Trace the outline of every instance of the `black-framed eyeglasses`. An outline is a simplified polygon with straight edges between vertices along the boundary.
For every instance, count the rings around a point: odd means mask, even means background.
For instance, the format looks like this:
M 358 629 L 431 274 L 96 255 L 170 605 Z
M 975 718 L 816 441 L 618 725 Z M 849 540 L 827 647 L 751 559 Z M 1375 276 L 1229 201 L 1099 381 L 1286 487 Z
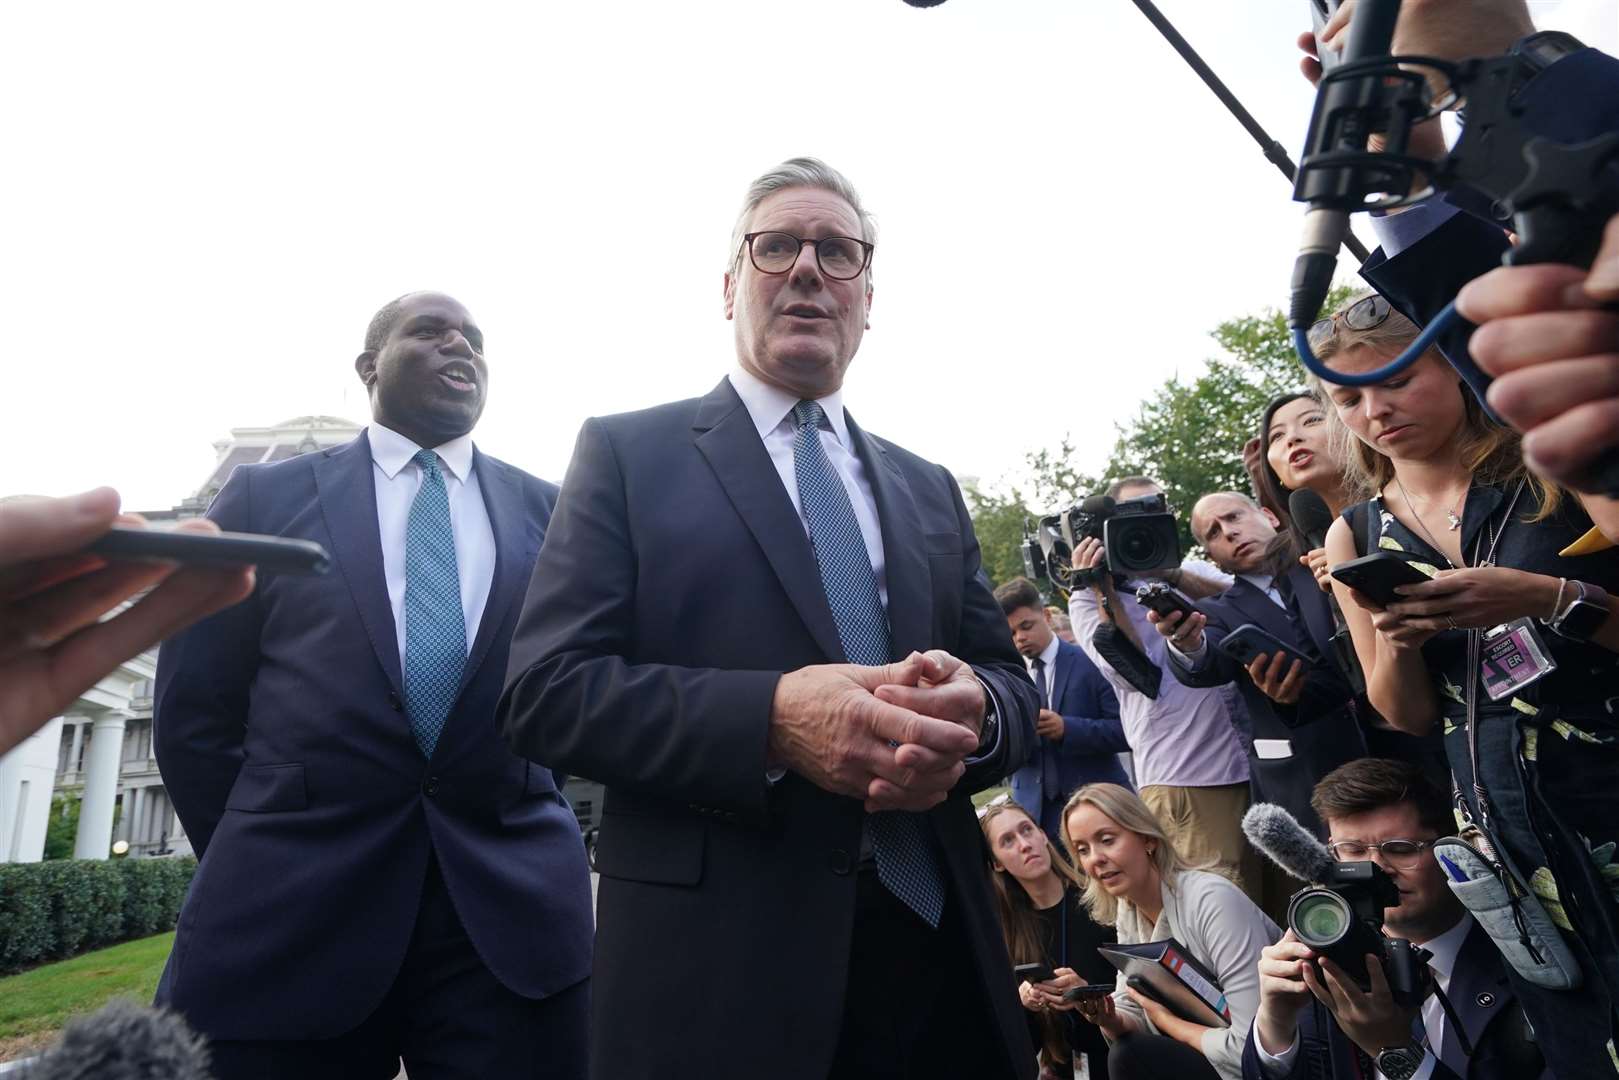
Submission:
M 813 244 L 817 263 L 823 275 L 836 280 L 849 280 L 857 277 L 868 267 L 874 248 L 873 244 L 852 237 L 832 236 L 815 239 L 800 238 L 784 232 L 769 231 L 745 234 L 743 243 L 754 266 L 762 273 L 779 274 L 788 272 L 796 262 L 804 244 Z
M 1315 321 L 1308 330 L 1308 340 L 1312 347 L 1327 341 L 1334 335 L 1337 322 L 1340 318 L 1348 329 L 1360 331 L 1373 329 L 1388 319 L 1392 307 L 1383 296 L 1375 294 L 1357 301 L 1341 312 Z
M 1378 844 L 1351 840 L 1330 842 L 1327 847 L 1336 860 L 1346 862 L 1365 861 L 1371 851 L 1376 850 L 1392 865 L 1407 867 L 1414 865 L 1426 850 L 1432 847 L 1434 840 L 1418 841 L 1406 839 L 1391 839 Z

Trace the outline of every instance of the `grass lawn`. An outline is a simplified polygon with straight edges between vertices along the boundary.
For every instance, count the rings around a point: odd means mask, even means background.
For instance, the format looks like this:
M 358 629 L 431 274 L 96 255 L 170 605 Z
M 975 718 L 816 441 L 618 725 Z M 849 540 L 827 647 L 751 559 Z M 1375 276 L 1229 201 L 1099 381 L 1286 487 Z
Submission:
M 971 797 L 975 808 L 981 808 L 993 799 L 1000 795 L 1009 793 L 1010 789 L 1006 786 L 1000 785 L 980 792 Z M 4 984 L 0 983 L 0 989 Z
M 141 1003 L 150 1002 L 175 938 L 172 932 L 109 947 L 0 979 L 0 1062 L 35 1052 L 73 1015 L 95 1011 L 113 997 L 126 995 Z

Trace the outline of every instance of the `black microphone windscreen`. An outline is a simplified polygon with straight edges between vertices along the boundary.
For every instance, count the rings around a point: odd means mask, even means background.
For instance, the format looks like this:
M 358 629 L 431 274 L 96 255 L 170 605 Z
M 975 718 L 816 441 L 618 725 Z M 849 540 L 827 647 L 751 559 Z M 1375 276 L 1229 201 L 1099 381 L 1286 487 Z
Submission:
M 1304 827 L 1283 807 L 1267 803 L 1256 803 L 1245 813 L 1241 824 L 1243 832 L 1251 844 L 1277 866 L 1295 878 L 1307 882 L 1321 882 L 1326 878 L 1334 861 L 1326 846 Z
M 58 1044 L 18 1072 L 24 1080 L 211 1080 L 205 1041 L 192 1032 L 178 1014 L 142 1006 L 124 999 L 117 999 L 94 1014 L 69 1022 Z
M 1106 495 L 1095 495 L 1085 498 L 1080 504 L 1080 510 L 1086 514 L 1107 516 L 1114 510 L 1116 504 L 1114 499 Z
M 944 0 L 905 0 L 905 3 L 914 7 L 925 8 L 937 6 L 946 1 Z
M 1333 515 L 1322 497 L 1314 491 L 1302 488 L 1291 492 L 1288 501 L 1289 512 L 1295 526 L 1308 537 L 1312 548 L 1324 548 L 1326 534 L 1333 521 Z

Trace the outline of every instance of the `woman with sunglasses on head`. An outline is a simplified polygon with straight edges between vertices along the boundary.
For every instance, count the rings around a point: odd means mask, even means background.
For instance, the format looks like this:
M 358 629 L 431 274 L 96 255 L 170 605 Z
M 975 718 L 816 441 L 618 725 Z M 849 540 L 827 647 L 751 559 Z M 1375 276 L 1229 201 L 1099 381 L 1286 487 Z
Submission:
M 1459 798 L 1459 816 L 1486 829 L 1560 930 L 1585 973 L 1585 985 L 1576 992 L 1543 991 L 1515 974 L 1513 979 L 1554 1072 L 1561 1079 L 1616 1074 L 1614 1001 L 1619 999 L 1619 862 L 1614 861 L 1619 822 L 1613 788 L 1619 764 L 1619 560 L 1613 553 L 1563 554 L 1598 520 L 1614 517 L 1613 501 L 1571 494 L 1528 473 L 1516 434 L 1490 420 L 1444 358 L 1432 349 L 1409 368 L 1373 387 L 1325 386 L 1347 477 L 1368 498 L 1347 509 L 1329 532 L 1326 551 L 1332 566 L 1375 552 L 1393 553 L 1430 579 L 1401 587 L 1387 606 L 1335 581 L 1366 679 L 1369 702 L 1394 727 L 1418 736 L 1440 727 Z M 1384 366 L 1416 338 L 1418 329 L 1377 295 L 1357 298 L 1310 330 L 1314 352 L 1335 370 L 1359 374 Z
M 1080 902 L 1084 882 L 1022 807 L 1010 800 L 987 808 L 980 820 L 988 850 L 991 879 L 1009 955 L 1013 964 L 1045 963 L 1057 978 L 1040 982 L 1022 981 L 1018 988 L 1019 998 L 1029 1016 L 1031 1038 L 1041 1052 L 1041 1080 L 1073 1077 L 1078 1054 L 1086 1054 L 1091 1078 L 1106 1077 L 1108 1044 L 1096 1027 L 1080 1022 L 1074 1013 L 1061 1009 L 1063 991 L 1091 982 L 1113 982 L 1114 970 L 1096 949 L 1115 940 L 1112 929 L 1093 922 Z
M 1115 992 L 1064 1005 L 1099 1027 L 1111 1044 L 1108 1076 L 1113 1080 L 1241 1080 L 1243 1051 L 1259 1002 L 1258 964 L 1262 950 L 1279 939 L 1282 932 L 1236 885 L 1223 876 L 1188 864 L 1176 850 L 1158 819 L 1137 794 L 1117 784 L 1097 783 L 1081 787 L 1067 802 L 1062 816 L 1065 843 L 1085 883 L 1083 901 L 1095 922 L 1114 925 L 1121 945 L 1173 940 L 1214 977 L 1229 1007 L 1230 1027 L 1207 1026 L 1183 1018 L 1146 994 L 1130 989 L 1122 972 L 1115 976 Z

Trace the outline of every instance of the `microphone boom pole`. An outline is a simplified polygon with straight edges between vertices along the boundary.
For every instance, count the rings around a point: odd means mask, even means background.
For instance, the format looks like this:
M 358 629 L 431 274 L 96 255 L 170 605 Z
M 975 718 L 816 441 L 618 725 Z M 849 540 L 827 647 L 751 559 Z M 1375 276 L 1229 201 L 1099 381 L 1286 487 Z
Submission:
M 1150 0 L 1132 0 L 1135 5 L 1226 107 L 1260 147 L 1265 157 L 1275 165 L 1291 183 L 1295 180 L 1296 168 L 1283 146 L 1269 135 L 1172 24 Z M 1362 265 L 1369 257 L 1369 252 L 1353 233 L 1348 232 L 1342 243 Z

